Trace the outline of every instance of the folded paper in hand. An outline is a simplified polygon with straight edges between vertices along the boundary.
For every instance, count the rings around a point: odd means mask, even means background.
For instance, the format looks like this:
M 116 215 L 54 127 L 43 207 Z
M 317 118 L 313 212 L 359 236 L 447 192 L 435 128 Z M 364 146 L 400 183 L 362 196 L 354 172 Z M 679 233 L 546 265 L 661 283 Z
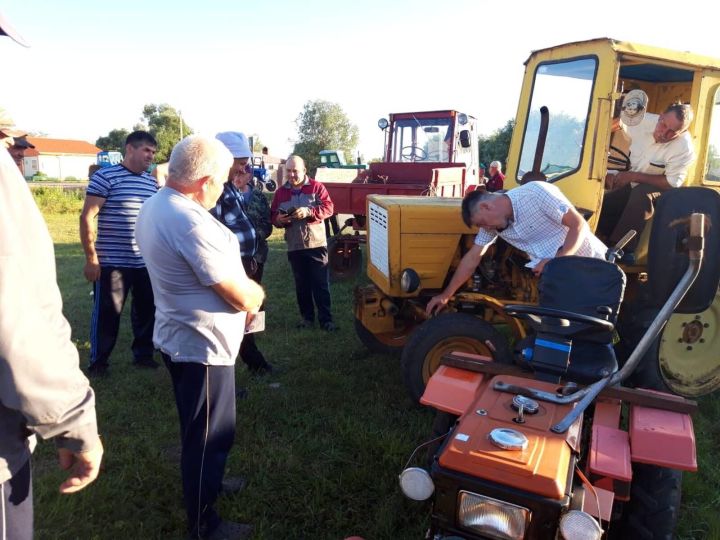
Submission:
M 264 331 L 265 329 L 265 311 L 260 311 L 254 315 L 246 326 L 244 334 L 246 334 Z

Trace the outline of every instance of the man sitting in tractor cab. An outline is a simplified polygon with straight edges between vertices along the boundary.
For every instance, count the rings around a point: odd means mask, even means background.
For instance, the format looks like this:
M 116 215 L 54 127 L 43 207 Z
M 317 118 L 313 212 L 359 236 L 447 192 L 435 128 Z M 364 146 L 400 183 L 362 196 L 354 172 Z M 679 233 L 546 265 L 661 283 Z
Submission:
M 610 190 L 605 196 L 597 229 L 599 234 L 611 245 L 617 242 L 630 230 L 634 230 L 639 234 L 625 247 L 626 255 L 625 261 L 630 263 L 635 259 L 632 255 L 637 245 L 638 238 L 654 211 L 654 202 L 664 191 L 681 186 L 684 182 L 687 171 L 695 157 L 690 136 L 687 131 L 694 115 L 689 104 L 671 104 L 661 115 L 648 114 L 636 125 L 627 125 L 627 131 L 632 141 L 630 147 L 630 170 L 606 175 L 606 185 Z
M 461 208 L 463 220 L 468 227 L 475 226 L 480 227 L 472 248 L 464 255 L 448 285 L 441 293 L 433 297 L 426 306 L 426 313 L 431 314 L 442 309 L 453 295 L 472 275 L 490 246 L 500 237 L 516 248 L 527 253 L 530 258 L 528 265 L 536 275 L 541 274 L 546 263 L 553 257 L 575 255 L 604 259 L 607 252 L 606 246 L 594 236 L 584 218 L 574 207 L 556 185 L 538 181 L 528 183 L 503 193 L 491 193 L 482 188 L 469 193 L 464 197 Z

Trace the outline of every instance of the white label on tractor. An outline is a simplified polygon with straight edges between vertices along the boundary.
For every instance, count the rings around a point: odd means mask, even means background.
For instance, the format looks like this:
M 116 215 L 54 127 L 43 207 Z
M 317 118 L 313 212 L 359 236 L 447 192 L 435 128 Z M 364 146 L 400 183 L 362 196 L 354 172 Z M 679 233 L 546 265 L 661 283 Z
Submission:
M 381 207 L 374 203 L 370 203 L 368 221 L 369 219 L 369 246 L 370 260 L 372 265 L 389 278 L 388 231 L 388 213 L 386 209 Z
M 458 433 L 457 435 L 456 433 L 455 439 L 458 440 L 462 442 L 466 442 L 470 439 L 469 435 L 462 433 Z

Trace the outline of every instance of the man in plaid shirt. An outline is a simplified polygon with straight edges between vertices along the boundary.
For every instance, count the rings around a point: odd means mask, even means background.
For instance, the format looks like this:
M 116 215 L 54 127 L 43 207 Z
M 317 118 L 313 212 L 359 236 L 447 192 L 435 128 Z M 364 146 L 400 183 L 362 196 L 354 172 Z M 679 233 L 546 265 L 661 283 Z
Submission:
M 517 249 L 526 252 L 531 260 L 527 265 L 536 275 L 540 275 L 547 261 L 553 257 L 575 255 L 605 259 L 607 247 L 591 232 L 587 223 L 584 219 L 557 187 L 550 183 L 537 181 L 526 184 L 502 194 L 477 190 L 467 194 L 462 203 L 462 216 L 466 225 L 480 227 L 473 246 L 463 257 L 447 287 L 439 294 L 432 298 L 426 307 L 426 313 L 431 314 L 444 308 L 454 293 L 472 276 L 488 248 L 500 237 Z

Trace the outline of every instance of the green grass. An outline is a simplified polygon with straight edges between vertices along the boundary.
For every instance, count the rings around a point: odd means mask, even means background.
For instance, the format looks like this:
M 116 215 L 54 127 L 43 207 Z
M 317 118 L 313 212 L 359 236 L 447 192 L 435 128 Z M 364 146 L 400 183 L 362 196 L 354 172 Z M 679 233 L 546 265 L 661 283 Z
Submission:
M 284 371 L 268 379 L 252 379 L 239 363 L 236 384 L 248 389 L 248 398 L 238 401 L 237 438 L 229 459 L 228 474 L 247 477 L 247 490 L 218 504 L 222 516 L 255 524 L 255 539 L 341 539 L 354 534 L 370 539 L 422 539 L 429 523 L 429 504 L 407 501 L 398 490 L 397 476 L 415 446 L 426 439 L 433 418 L 429 411 L 413 406 L 405 395 L 398 358 L 369 354 L 356 338 L 352 328 L 352 283 L 332 284 L 333 312 L 341 330 L 335 334 L 293 328 L 299 317 L 295 301 L 293 281 L 280 234 L 273 235 L 264 281 L 267 292 L 267 331 L 259 335 L 257 343 L 268 359 Z M 155 372 L 139 371 L 131 366 L 129 319 L 123 318 L 120 338 L 111 359 L 111 376 L 92 383 L 97 393 L 97 412 L 106 452 L 103 471 L 94 485 L 73 496 L 60 496 L 56 490 L 65 475 L 57 469 L 53 444 L 40 444 L 34 460 L 37 539 L 131 538 L 183 538 L 185 525 L 179 471 L 179 428 L 169 376 L 163 368 Z M 83 367 L 87 364 L 91 288 L 82 275 L 83 257 L 77 230 L 81 201 L 70 194 L 60 203 L 48 188 L 46 194 L 35 193 L 55 241 L 59 283 Z M 716 457 L 720 442 L 720 399 L 705 398 L 695 421 L 701 472 L 685 475 L 684 502 L 678 536 L 683 539 L 720 538 L 720 518 L 715 510 L 720 500 L 720 471 Z

